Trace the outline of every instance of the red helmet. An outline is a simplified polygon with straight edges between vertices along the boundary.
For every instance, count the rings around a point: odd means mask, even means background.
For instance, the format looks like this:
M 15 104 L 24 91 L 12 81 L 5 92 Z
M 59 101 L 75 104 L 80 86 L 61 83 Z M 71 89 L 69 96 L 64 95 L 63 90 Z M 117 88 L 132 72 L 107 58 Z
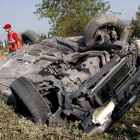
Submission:
M 11 28 L 11 25 L 10 24 L 6 24 L 3 28 L 4 29 Z

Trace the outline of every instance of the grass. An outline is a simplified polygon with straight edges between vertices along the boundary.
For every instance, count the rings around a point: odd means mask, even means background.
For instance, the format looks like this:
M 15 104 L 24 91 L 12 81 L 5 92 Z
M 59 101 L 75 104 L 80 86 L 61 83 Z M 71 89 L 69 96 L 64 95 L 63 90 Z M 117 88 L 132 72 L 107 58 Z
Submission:
M 0 139 L 8 139 L 8 140 L 12 139 L 16 140 L 17 139 L 27 139 L 40 140 L 45 139 L 56 140 L 54 139 L 63 140 L 61 139 L 66 140 L 79 139 L 79 137 L 82 139 L 88 138 L 85 136 L 81 136 L 83 135 L 77 136 L 81 133 L 79 132 L 81 131 L 77 130 L 77 133 L 72 133 L 72 132 L 67 130 L 63 127 L 61 126 L 47 127 L 47 125 L 42 126 L 41 124 L 34 123 L 26 118 L 15 113 L 13 108 L 8 106 L 3 103 L 1 103 L 0 106 L 0 114 L 3 114 L 1 115 L 0 116 Z
M 114 125 L 105 133 L 101 135 L 97 135 L 92 137 L 89 137 L 84 133 L 77 129 L 73 132 L 72 132 L 64 127 L 66 126 L 57 126 L 47 127 L 47 125 L 42 126 L 41 124 L 35 123 L 26 118 L 14 111 L 15 109 L 14 107 L 10 106 L 8 106 L 2 102 L 0 104 L 0 139 L 5 140 L 18 140 L 23 139 L 28 140 L 45 140 L 43 139 L 52 140 L 113 140 L 111 139 L 118 140 L 139 140 L 140 138 L 140 98 L 131 109 Z M 4 58 L 8 49 L 8 45 L 6 48 L 2 49 L 0 47 L 0 54 L 1 54 L 0 58 Z
M 0 61 L 6 56 L 9 49 L 9 45 L 7 45 L 3 48 L 4 47 L 0 47 Z
M 97 135 L 93 137 L 89 137 L 87 136 L 79 130 L 78 129 L 73 132 L 67 129 L 63 126 L 57 126 L 47 127 L 47 125 L 43 125 L 30 121 L 30 119 L 26 118 L 19 114 L 15 113 L 14 108 L 15 107 L 9 106 L 8 106 L 2 102 L 0 104 L 0 139 L 7 140 L 17 140 L 21 139 L 32 140 L 41 140 L 45 139 L 50 140 L 76 140 L 74 139 L 81 140 L 107 140 L 111 139 L 120 140 L 125 140 L 123 139 L 132 140 L 132 139 L 136 140 L 140 139 L 140 100 L 138 100 L 134 106 L 113 126 L 108 130 L 108 132 L 101 135 Z

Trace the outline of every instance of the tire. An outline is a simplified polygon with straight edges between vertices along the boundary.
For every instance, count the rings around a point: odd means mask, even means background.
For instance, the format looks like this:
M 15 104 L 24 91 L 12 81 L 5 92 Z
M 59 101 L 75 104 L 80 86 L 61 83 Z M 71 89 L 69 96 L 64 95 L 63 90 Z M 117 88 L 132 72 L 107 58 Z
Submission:
M 40 42 L 40 40 L 35 32 L 31 31 L 32 30 L 29 30 L 25 31 L 22 35 L 22 39 L 24 43 L 31 43 L 35 44 Z
M 86 27 L 84 34 L 85 43 L 87 47 L 92 46 L 94 44 L 95 40 L 94 41 L 94 36 L 98 29 L 104 25 L 110 25 L 114 26 L 119 30 L 120 40 L 121 42 L 125 43 L 127 41 L 127 37 L 128 35 L 127 30 L 124 23 L 118 18 L 112 15 L 100 15 L 102 16 L 98 16 L 94 18 L 90 21 Z
M 10 87 L 12 91 L 16 98 L 18 98 L 22 101 L 29 111 L 36 121 L 41 123 L 44 124 L 48 119 L 50 112 L 50 110 L 48 106 L 41 95 L 40 94 L 36 89 L 34 85 L 26 78 L 25 77 L 21 77 L 19 78 L 18 78 L 14 81 L 12 82 Z

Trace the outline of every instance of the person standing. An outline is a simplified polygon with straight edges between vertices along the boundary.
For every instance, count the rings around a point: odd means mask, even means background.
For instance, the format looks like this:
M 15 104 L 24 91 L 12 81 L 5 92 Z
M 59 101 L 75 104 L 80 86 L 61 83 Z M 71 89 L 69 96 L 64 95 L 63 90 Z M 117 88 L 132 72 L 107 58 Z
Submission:
M 8 33 L 7 38 L 10 46 L 9 50 L 9 54 L 14 52 L 21 48 L 22 48 L 22 44 L 18 37 L 17 33 L 11 30 L 11 25 L 9 24 L 7 24 L 2 28 L 5 29 L 6 32 Z

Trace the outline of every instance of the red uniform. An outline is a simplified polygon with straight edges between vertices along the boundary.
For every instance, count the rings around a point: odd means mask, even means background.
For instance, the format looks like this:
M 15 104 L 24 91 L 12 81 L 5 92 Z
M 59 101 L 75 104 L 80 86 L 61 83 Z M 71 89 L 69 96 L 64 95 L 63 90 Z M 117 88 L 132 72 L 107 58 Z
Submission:
M 8 37 L 7 35 L 10 47 L 10 50 L 14 50 L 17 51 L 18 49 L 17 41 L 18 42 L 19 40 L 20 47 L 21 49 L 22 45 L 21 42 L 18 37 L 16 33 L 13 31 L 11 31 L 9 35 L 8 33 Z

